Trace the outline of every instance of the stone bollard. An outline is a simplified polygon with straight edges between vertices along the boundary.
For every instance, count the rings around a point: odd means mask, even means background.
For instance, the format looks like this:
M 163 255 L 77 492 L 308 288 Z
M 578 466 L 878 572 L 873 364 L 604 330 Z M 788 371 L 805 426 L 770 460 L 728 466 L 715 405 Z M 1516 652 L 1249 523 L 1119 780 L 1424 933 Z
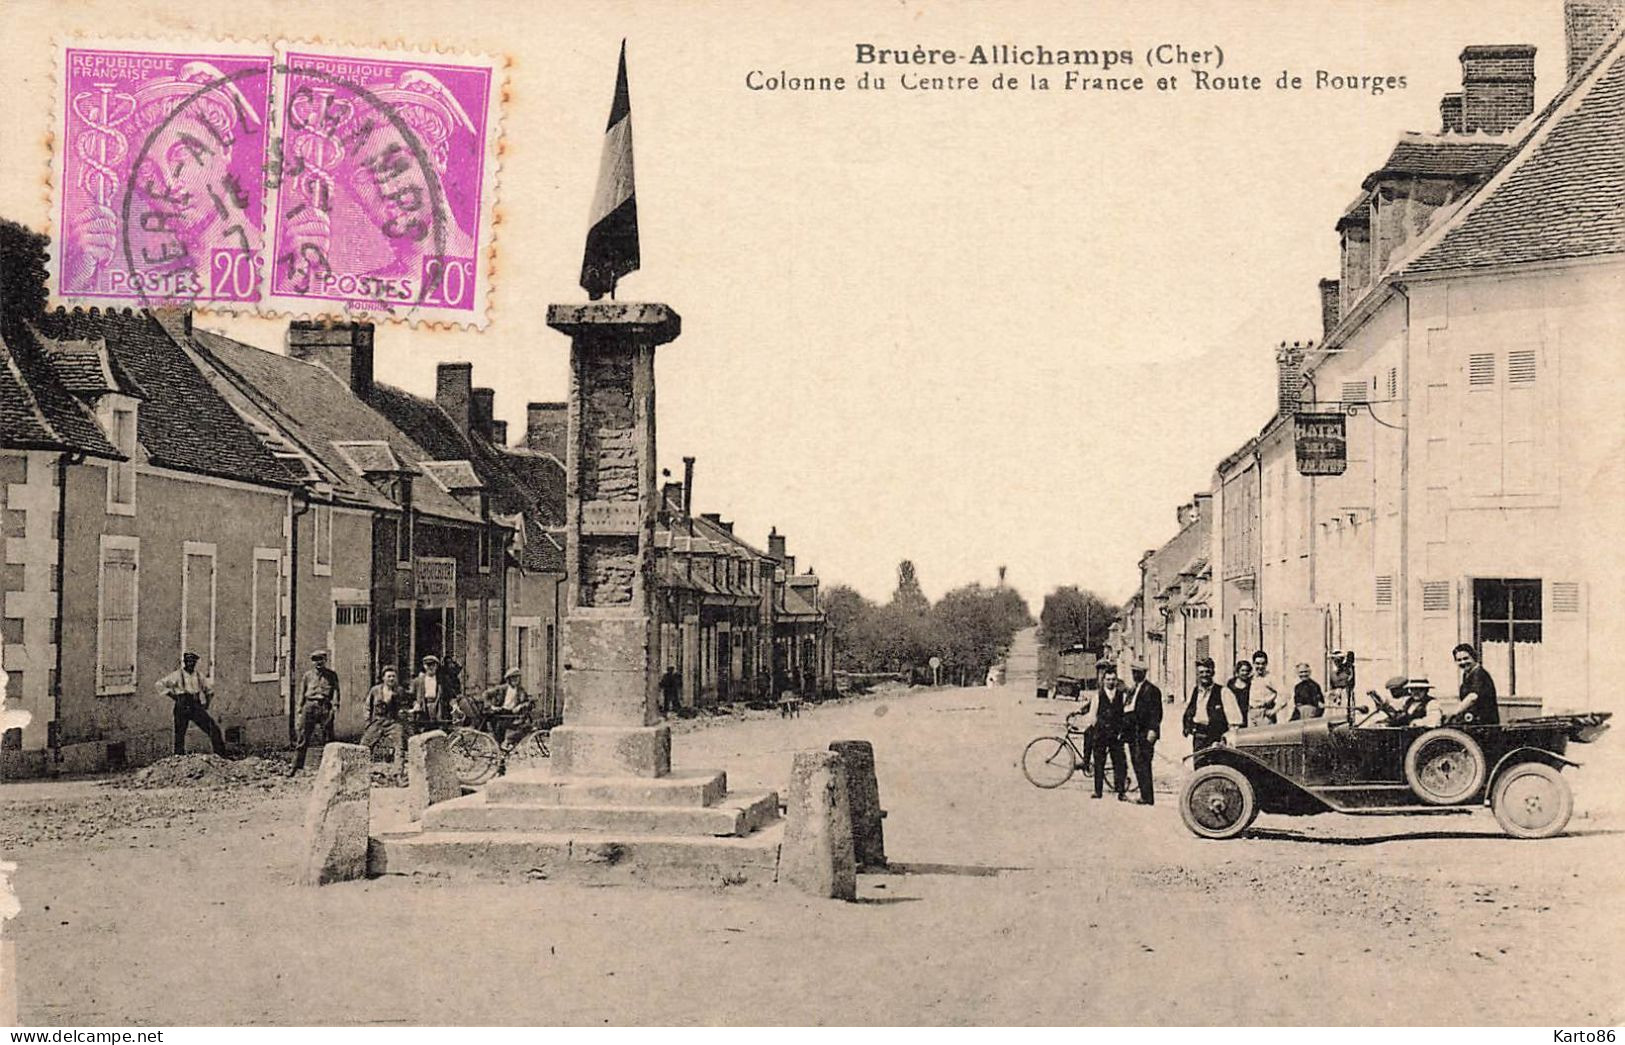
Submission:
M 840 756 L 844 764 L 856 862 L 859 868 L 884 868 L 886 864 L 882 820 L 884 815 L 880 803 L 873 746 L 869 741 L 847 740 L 830 743 L 830 750 Z
M 305 827 L 305 853 L 298 880 L 300 885 L 318 885 L 361 878 L 366 875 L 370 824 L 370 751 L 359 744 L 330 743 L 324 747 L 321 764 L 307 808 Z
M 461 796 L 461 787 L 451 764 L 447 736 L 441 729 L 414 735 L 407 744 L 407 802 L 410 819 L 414 821 L 420 820 L 427 806 Z
M 787 802 L 787 819 L 780 857 L 779 880 L 812 896 L 851 900 L 856 898 L 856 867 L 844 764 L 840 756 L 832 752 L 806 751 L 795 753 Z

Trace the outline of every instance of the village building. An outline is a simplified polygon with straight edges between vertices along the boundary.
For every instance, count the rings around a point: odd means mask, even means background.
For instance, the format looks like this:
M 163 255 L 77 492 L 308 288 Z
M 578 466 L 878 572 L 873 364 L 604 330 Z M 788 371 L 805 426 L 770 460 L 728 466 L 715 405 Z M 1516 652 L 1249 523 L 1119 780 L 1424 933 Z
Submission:
M 1331 649 L 1354 650 L 1363 679 L 1419 674 L 1453 694 L 1452 646 L 1465 641 L 1480 647 L 1508 717 L 1618 704 L 1614 683 L 1625 663 L 1608 623 L 1619 619 L 1621 596 L 1599 565 L 1613 559 L 1611 521 L 1625 505 L 1617 442 L 1597 435 L 1617 430 L 1617 320 L 1625 286 L 1625 49 L 1621 46 L 1620 4 L 1567 3 L 1569 80 L 1541 112 L 1533 112 L 1533 50 L 1523 46 L 1469 47 L 1462 52 L 1463 90 L 1443 100 L 1441 134 L 1407 137 L 1365 182 L 1360 199 L 1336 224 L 1344 252 L 1340 279 L 1323 283 L 1324 341 L 1277 350 L 1281 390 L 1276 418 L 1216 470 L 1214 557 L 1221 565 L 1218 613 L 1225 646 L 1238 653 L 1255 641 L 1280 664 L 1308 661 L 1321 678 Z M 1346 420 L 1346 469 L 1339 475 L 1301 475 L 1295 457 L 1294 416 L 1299 410 L 1340 413 Z
M 3 222 L 4 299 L 0 312 L 0 531 L 5 550 L 3 653 L 12 698 L 32 717 L 27 727 L 5 733 L 3 767 L 7 775 L 87 771 L 146 762 L 170 752 L 174 734 L 170 701 L 154 687 L 191 650 L 216 691 L 211 712 L 230 740 L 275 744 L 288 735 L 287 570 L 294 496 L 301 479 L 216 392 L 180 342 L 190 317 L 161 321 L 148 312 L 44 312 L 44 238 Z M 192 729 L 191 744 L 207 742 Z

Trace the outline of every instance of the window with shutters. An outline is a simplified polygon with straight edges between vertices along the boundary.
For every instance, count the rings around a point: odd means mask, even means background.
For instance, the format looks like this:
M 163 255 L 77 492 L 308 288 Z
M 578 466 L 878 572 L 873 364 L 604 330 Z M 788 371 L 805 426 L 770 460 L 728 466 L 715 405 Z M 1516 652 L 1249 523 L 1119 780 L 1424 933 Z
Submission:
M 1393 607 L 1394 579 L 1392 575 L 1380 575 L 1375 578 L 1375 602 L 1377 607 L 1382 608 Z
M 1425 613 L 1447 613 L 1451 607 L 1451 587 L 1449 581 L 1423 581 L 1422 586 L 1422 608 Z
M 1390 400 L 1398 399 L 1398 380 L 1396 367 L 1392 367 L 1388 369 L 1387 378 L 1387 395 Z
M 1513 385 L 1533 383 L 1536 379 L 1536 353 L 1532 350 L 1517 350 L 1508 354 L 1508 382 Z
M 1469 356 L 1468 371 L 1468 382 L 1470 387 L 1482 387 L 1494 385 L 1496 374 L 1495 357 L 1493 353 L 1474 353 Z
M 1346 404 L 1367 402 L 1369 398 L 1367 384 L 1363 381 L 1343 381 L 1342 386 L 1342 402 Z
M 101 537 L 98 597 L 97 692 L 102 695 L 132 693 L 136 690 L 139 577 L 139 539 L 132 537 L 105 535 Z
M 209 543 L 187 541 L 183 545 L 182 602 L 180 645 L 182 651 L 196 653 L 199 657 L 198 671 L 206 678 L 214 677 L 216 634 L 216 545 Z
M 1553 582 L 1551 595 L 1552 607 L 1553 612 L 1559 614 L 1577 614 L 1580 610 L 1580 586 L 1578 582 Z
M 251 588 L 250 623 L 250 667 L 251 681 L 271 681 L 279 678 L 280 592 L 280 553 L 277 549 L 257 548 L 253 552 Z

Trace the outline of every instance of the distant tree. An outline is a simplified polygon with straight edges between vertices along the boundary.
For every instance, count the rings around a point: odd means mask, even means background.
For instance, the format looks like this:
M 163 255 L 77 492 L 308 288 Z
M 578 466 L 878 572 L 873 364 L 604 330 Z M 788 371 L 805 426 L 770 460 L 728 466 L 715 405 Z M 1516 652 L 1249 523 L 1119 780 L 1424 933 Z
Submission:
M 898 567 L 898 585 L 892 596 L 891 605 L 904 613 L 923 615 L 929 612 L 930 604 L 919 583 L 912 560 L 902 560 Z
M 1039 620 L 1039 639 L 1050 650 L 1060 651 L 1074 645 L 1080 645 L 1090 650 L 1099 651 L 1105 643 L 1110 623 L 1118 615 L 1119 607 L 1104 600 L 1091 591 L 1082 590 L 1075 586 L 1061 586 L 1045 597 Z
M 845 585 L 835 585 L 822 595 L 822 603 L 831 633 L 837 667 L 843 670 L 870 670 L 867 627 L 877 607 L 853 588 Z
M 950 677 L 962 683 L 980 681 L 992 665 L 1004 660 L 1016 631 L 1031 625 L 1032 619 L 1025 602 L 1015 590 L 1003 587 L 988 589 L 976 583 L 949 591 L 932 609 L 931 614 L 938 628 L 944 664 Z

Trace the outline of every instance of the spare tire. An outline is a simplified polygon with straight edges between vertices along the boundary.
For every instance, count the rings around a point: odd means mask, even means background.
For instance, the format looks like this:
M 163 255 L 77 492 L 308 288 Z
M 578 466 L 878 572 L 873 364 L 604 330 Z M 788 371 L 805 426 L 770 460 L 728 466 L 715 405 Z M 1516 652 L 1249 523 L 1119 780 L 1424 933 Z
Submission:
M 1404 764 L 1404 780 L 1420 800 L 1431 805 L 1456 805 L 1467 801 L 1480 792 L 1484 784 L 1487 772 L 1486 759 L 1479 744 L 1463 731 L 1452 728 L 1434 728 L 1423 733 L 1408 747 Z

